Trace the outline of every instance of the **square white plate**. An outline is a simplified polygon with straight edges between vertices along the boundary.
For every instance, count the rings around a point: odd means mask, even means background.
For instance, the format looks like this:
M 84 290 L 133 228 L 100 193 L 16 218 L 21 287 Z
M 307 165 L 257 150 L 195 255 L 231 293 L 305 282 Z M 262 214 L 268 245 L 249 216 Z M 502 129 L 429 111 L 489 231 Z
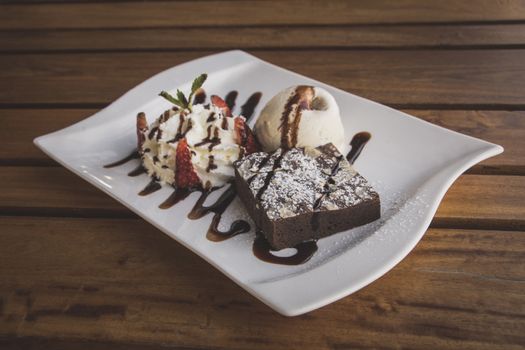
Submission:
M 461 173 L 478 162 L 502 152 L 502 147 L 439 127 L 390 108 L 270 64 L 241 51 L 230 51 L 195 60 L 169 69 L 141 83 L 103 110 L 76 124 L 56 132 L 35 139 L 35 144 L 51 157 L 76 174 L 116 199 L 158 228 L 203 258 L 249 292 L 283 315 L 294 316 L 316 309 L 350 294 L 367 285 L 391 269 L 410 252 L 425 232 L 446 190 Z M 185 218 L 199 194 L 195 193 L 184 201 L 165 211 L 157 207 L 173 191 L 166 187 L 145 198 L 136 195 L 149 181 L 148 176 L 128 177 L 127 172 L 137 166 L 137 159 L 119 167 L 106 169 L 102 166 L 122 158 L 136 146 L 135 119 L 138 112 L 144 111 L 150 122 L 171 105 L 156 95 L 162 90 L 173 91 L 178 88 L 188 92 L 192 80 L 203 71 L 209 74 L 205 87 L 207 93 L 222 96 L 233 89 L 239 91 L 238 106 L 257 90 L 264 94 L 250 124 L 254 123 L 260 109 L 274 94 L 291 85 L 304 84 L 321 86 L 333 94 L 339 104 L 348 141 L 358 131 L 368 131 L 373 135 L 354 167 L 372 183 L 381 196 L 382 218 L 374 223 L 320 240 L 318 252 L 306 264 L 295 266 L 275 265 L 258 260 L 252 253 L 253 231 L 222 242 L 211 242 L 205 238 L 212 214 L 196 221 Z M 246 215 L 240 201 L 236 198 L 223 218 L 224 222 Z

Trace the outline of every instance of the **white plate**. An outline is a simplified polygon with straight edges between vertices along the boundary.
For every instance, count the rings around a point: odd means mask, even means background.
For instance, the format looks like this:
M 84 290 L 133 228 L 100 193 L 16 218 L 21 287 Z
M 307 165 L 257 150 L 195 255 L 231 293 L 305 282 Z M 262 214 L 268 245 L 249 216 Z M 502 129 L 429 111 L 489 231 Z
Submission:
M 359 290 L 390 270 L 410 252 L 425 232 L 446 190 L 461 173 L 478 162 L 502 152 L 502 147 L 439 127 L 390 108 L 272 65 L 241 51 L 231 51 L 195 60 L 164 71 L 134 88 L 103 110 L 72 126 L 35 139 L 35 144 L 56 161 L 119 201 L 149 222 L 199 255 L 253 295 L 283 315 L 294 316 L 316 309 Z M 263 95 L 255 116 L 268 99 L 285 87 L 298 84 L 322 86 L 334 95 L 340 107 L 348 141 L 358 131 L 368 131 L 373 135 L 354 167 L 372 183 L 380 195 L 382 203 L 382 219 L 374 223 L 320 240 L 318 252 L 306 264 L 295 266 L 275 265 L 258 260 L 252 253 L 253 231 L 219 243 L 208 241 L 205 236 L 212 214 L 196 221 L 185 218 L 197 198 L 197 192 L 169 210 L 158 209 L 158 204 L 171 194 L 171 188 L 164 188 L 147 197 L 136 195 L 149 181 L 146 175 L 131 178 L 125 174 L 139 163 L 136 159 L 120 167 L 105 169 L 103 165 L 122 158 L 135 147 L 135 117 L 138 112 L 145 111 L 150 122 L 171 105 L 156 95 L 162 90 L 172 91 L 178 87 L 187 92 L 193 79 L 202 72 L 210 74 L 204 88 L 210 94 L 224 95 L 231 90 L 239 91 L 237 107 L 254 92 L 261 91 Z M 237 198 L 222 218 L 226 223 L 234 217 L 247 216 Z

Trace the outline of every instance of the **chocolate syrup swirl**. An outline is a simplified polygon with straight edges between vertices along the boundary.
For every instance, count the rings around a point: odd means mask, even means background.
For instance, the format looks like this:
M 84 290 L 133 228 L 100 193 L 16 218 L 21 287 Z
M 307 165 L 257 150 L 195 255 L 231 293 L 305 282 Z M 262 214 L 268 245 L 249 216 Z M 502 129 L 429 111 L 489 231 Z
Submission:
M 210 123 L 208 122 L 212 122 L 216 120 L 215 112 L 211 112 L 208 117 L 206 121 L 206 122 Z
M 238 92 L 234 90 L 228 93 L 225 98 L 226 105 L 228 106 L 230 110 L 233 110 L 235 106 L 236 98 L 237 100 Z
M 130 171 L 127 175 L 131 177 L 135 177 L 140 175 L 144 173 L 146 173 L 146 171 L 142 164 L 139 164 L 136 168 Z
M 159 184 L 156 180 L 157 179 L 152 179 L 148 185 L 141 191 L 139 193 L 140 196 L 145 196 L 157 191 L 161 188 L 160 182 Z
M 122 165 L 128 162 L 133 159 L 139 159 L 140 157 L 139 153 L 135 150 L 127 156 L 119 160 L 109 164 L 102 166 L 105 168 L 111 168 Z
M 212 219 L 210 226 L 206 235 L 207 239 L 214 242 L 218 242 L 223 241 L 239 234 L 246 233 L 250 231 L 250 224 L 243 220 L 237 220 L 232 223 L 230 227 L 227 231 L 220 231 L 218 227 L 221 219 L 221 214 L 215 214 Z
M 281 118 L 281 123 L 279 127 L 281 134 L 281 148 L 287 149 L 295 147 L 297 143 L 299 126 L 301 118 L 301 114 L 302 110 L 310 108 L 310 100 L 313 95 L 313 87 L 301 85 L 297 87 L 286 103 Z M 295 112 L 295 119 L 290 123 L 290 117 L 293 112 Z
M 209 195 L 217 189 L 212 189 L 208 191 L 203 191 L 201 195 L 188 215 L 188 218 L 194 220 L 199 219 L 211 212 L 215 214 L 210 225 L 206 237 L 211 241 L 219 242 L 239 234 L 249 232 L 250 228 L 249 223 L 243 220 L 237 220 L 232 223 L 229 230 L 225 231 L 220 231 L 218 228 L 222 215 L 235 198 L 236 194 L 236 190 L 233 184 L 224 191 L 214 204 L 207 206 L 203 205 Z
M 208 172 L 208 173 L 212 170 L 217 169 L 218 166 L 214 163 L 214 156 L 210 154 L 209 157 L 208 166 L 207 164 L 206 172 Z
M 272 179 L 274 175 L 276 170 L 280 167 L 282 159 L 285 156 L 288 151 L 287 149 L 282 149 L 280 154 L 275 160 L 272 169 L 266 176 L 263 185 L 258 191 L 256 195 L 256 199 L 259 200 L 263 197 L 262 196 L 269 186 Z
M 180 202 L 190 195 L 194 190 L 189 189 L 185 188 L 176 188 L 172 194 L 164 201 L 159 205 L 160 210 L 161 209 L 168 209 Z
M 297 251 L 294 255 L 282 257 L 272 254 L 272 248 L 260 231 L 257 234 L 253 244 L 252 250 L 254 255 L 261 260 L 270 263 L 286 265 L 297 265 L 302 264 L 308 261 L 318 249 L 317 244 L 315 240 L 303 242 L 294 247 Z
M 206 144 L 209 144 L 208 148 L 210 152 L 216 145 L 220 144 L 221 141 L 219 137 L 219 132 L 218 128 L 214 128 L 213 137 L 212 134 L 211 136 L 212 132 L 213 125 L 209 125 L 207 129 L 207 136 L 200 142 L 194 145 L 195 147 L 199 147 Z
M 262 96 L 262 92 L 256 92 L 251 95 L 245 103 L 245 104 L 241 106 L 241 111 L 240 115 L 242 115 L 246 120 L 246 121 L 250 120 L 252 116 L 254 111 L 258 104 Z
M 152 139 L 155 134 L 159 129 L 158 127 L 153 127 L 155 128 L 152 128 L 148 134 L 148 139 Z
M 228 130 L 228 119 L 226 118 L 224 118 L 222 119 L 221 128 L 224 130 Z
M 272 157 L 272 153 L 268 153 L 266 157 L 262 159 L 258 166 L 260 172 L 263 168 L 269 161 Z M 259 174 L 257 173 L 248 178 L 247 180 L 247 184 L 250 185 L 256 177 Z
M 359 132 L 353 137 L 350 143 L 351 147 L 351 149 L 349 153 L 348 153 L 346 157 L 347 161 L 351 164 L 354 164 L 357 159 L 365 146 L 370 139 L 372 135 L 368 132 Z
M 340 163 L 343 158 L 343 155 L 337 157 L 335 162 L 331 169 L 331 172 L 325 183 L 321 192 L 321 197 L 317 198 L 313 205 L 313 211 L 310 223 L 313 231 L 317 231 L 319 228 L 319 213 L 318 209 L 319 209 L 324 198 L 329 195 L 330 191 L 330 185 L 336 184 L 333 178 L 340 170 Z

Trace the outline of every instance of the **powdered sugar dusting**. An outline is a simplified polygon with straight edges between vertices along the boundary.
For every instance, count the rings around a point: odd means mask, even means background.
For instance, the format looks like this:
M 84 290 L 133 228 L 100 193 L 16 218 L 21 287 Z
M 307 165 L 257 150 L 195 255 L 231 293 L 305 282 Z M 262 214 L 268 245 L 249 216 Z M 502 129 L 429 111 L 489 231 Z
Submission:
M 255 153 L 246 157 L 236 164 L 239 173 L 248 183 L 254 197 L 261 199 L 259 204 L 263 207 L 271 220 L 276 220 L 314 211 L 333 210 L 340 209 L 355 205 L 378 196 L 378 195 L 363 177 L 357 173 L 331 143 L 314 149 L 294 148 L 287 151 L 279 149 L 271 155 L 263 152 Z

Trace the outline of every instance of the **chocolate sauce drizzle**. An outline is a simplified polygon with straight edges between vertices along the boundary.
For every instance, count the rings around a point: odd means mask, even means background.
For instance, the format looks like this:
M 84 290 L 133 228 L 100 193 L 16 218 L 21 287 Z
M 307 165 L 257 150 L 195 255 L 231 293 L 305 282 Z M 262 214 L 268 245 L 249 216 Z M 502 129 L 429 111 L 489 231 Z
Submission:
M 161 209 L 168 209 L 180 202 L 190 195 L 194 190 L 183 188 L 176 188 L 172 194 L 164 201 L 159 205 L 160 210 Z
M 235 198 L 236 194 L 236 190 L 234 185 L 230 183 L 230 187 L 226 189 L 214 203 L 208 206 L 204 206 L 204 203 L 210 194 L 218 188 L 213 188 L 207 191 L 201 191 L 201 195 L 188 215 L 188 218 L 194 220 L 199 219 L 211 212 L 214 214 L 206 236 L 211 241 L 219 242 L 239 234 L 249 232 L 250 228 L 249 223 L 243 220 L 237 220 L 232 223 L 229 230 L 225 231 L 220 231 L 218 227 L 222 217 L 222 215 Z
M 296 146 L 298 138 L 298 131 L 301 118 L 301 111 L 309 108 L 310 104 L 307 94 L 313 94 L 313 87 L 301 85 L 297 87 L 286 103 L 281 118 L 281 122 L 279 129 L 281 132 L 281 148 L 288 149 Z M 290 123 L 290 116 L 295 110 L 295 119 Z
M 258 231 L 252 247 L 253 254 L 258 258 L 263 261 L 276 264 L 287 265 L 297 265 L 302 264 L 308 261 L 318 249 L 317 244 L 315 240 L 303 242 L 294 247 L 297 251 L 294 255 L 282 257 L 272 254 L 272 248 L 261 232 Z
M 215 128 L 213 132 L 213 137 L 212 134 L 211 136 L 212 132 L 213 125 L 209 125 L 207 129 L 207 136 L 200 142 L 194 145 L 196 147 L 203 146 L 201 145 L 209 144 L 208 148 L 210 152 L 216 145 L 220 144 L 220 139 L 218 134 L 219 132 L 218 128 Z
M 133 159 L 139 159 L 140 157 L 139 152 L 135 150 L 127 156 L 119 160 L 109 164 L 102 166 L 105 168 L 111 168 L 122 165 Z
M 321 192 L 321 197 L 317 198 L 313 205 L 313 213 L 311 219 L 311 224 L 312 230 L 317 231 L 319 228 L 319 213 L 318 209 L 320 208 L 322 201 L 325 197 L 329 195 L 330 191 L 330 185 L 333 185 L 335 182 L 333 178 L 340 170 L 340 163 L 343 158 L 342 154 L 341 156 L 337 157 L 336 161 L 332 167 L 331 172 L 328 178 L 325 183 Z
M 211 112 L 206 121 L 207 122 L 211 122 L 215 121 L 216 118 L 215 113 L 216 112 Z
M 353 137 L 350 143 L 351 147 L 351 151 L 347 154 L 346 158 L 347 160 L 350 164 L 354 164 L 357 159 L 365 146 L 370 139 L 372 135 L 368 132 L 359 132 Z
M 263 186 L 259 189 L 256 195 L 256 199 L 259 200 L 263 197 L 262 196 L 269 186 L 272 179 L 274 175 L 276 170 L 280 167 L 282 159 L 288 151 L 287 149 L 283 149 L 280 154 L 275 160 L 272 169 L 266 176 L 264 180 Z
M 268 162 L 272 157 L 272 153 L 268 153 L 266 157 L 262 160 L 261 161 L 258 167 L 259 167 L 259 170 L 263 169 L 263 168 Z M 257 173 L 248 178 L 247 181 L 248 185 L 250 185 L 256 177 L 258 175 Z
M 159 182 L 158 183 L 156 179 L 152 179 L 145 188 L 141 191 L 139 193 L 140 196 L 145 196 L 157 191 L 161 188 L 161 186 Z
M 146 173 L 146 169 L 144 168 L 142 164 L 139 164 L 136 168 L 130 171 L 127 175 L 131 177 L 135 177 L 140 175 L 144 173 Z
M 223 118 L 221 125 L 221 128 L 224 130 L 228 130 L 228 120 L 227 118 Z
M 229 108 L 231 111 L 235 107 L 235 103 L 238 95 L 238 92 L 234 90 L 232 90 L 226 95 L 225 100 L 226 104 Z
M 241 113 L 240 113 L 247 121 L 251 118 L 256 107 L 260 101 L 262 94 L 261 92 L 256 92 L 251 95 L 245 103 L 245 104 L 241 106 Z
M 194 95 L 193 104 L 201 104 L 205 102 L 206 98 L 206 94 L 204 90 L 203 89 L 199 89 L 197 93 Z

